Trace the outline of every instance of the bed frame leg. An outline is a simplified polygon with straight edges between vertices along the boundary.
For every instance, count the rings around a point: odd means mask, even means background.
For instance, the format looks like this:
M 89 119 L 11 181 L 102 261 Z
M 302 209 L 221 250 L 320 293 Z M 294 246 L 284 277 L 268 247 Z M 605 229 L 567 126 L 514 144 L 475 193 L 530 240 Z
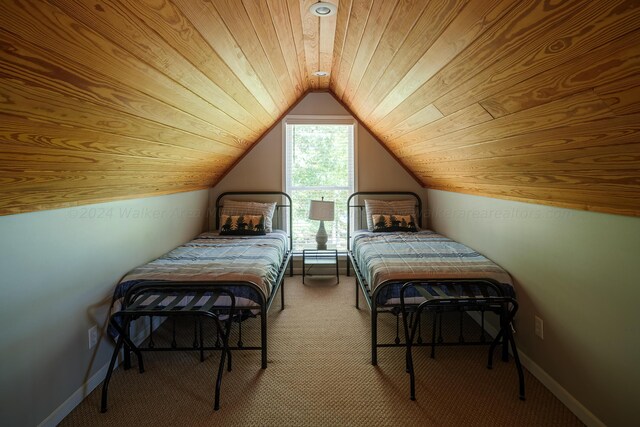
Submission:
M 502 348 L 502 361 L 504 362 L 508 362 L 509 358 L 508 352 L 508 348 L 509 343 L 508 339 L 506 331 L 503 337 Z M 500 320 L 501 324 L 505 331 L 510 327 L 510 326 L 507 321 L 506 317 L 508 317 L 502 312 L 501 311 Z
M 513 355 L 517 370 L 518 374 L 519 382 L 519 400 L 525 400 L 525 394 L 524 375 L 521 363 L 519 357 L 515 342 L 511 333 L 507 330 L 507 335 L 509 336 L 508 340 L 511 344 Z
M 431 348 L 430 358 L 435 358 L 435 354 L 436 336 L 437 325 L 438 315 L 436 311 L 433 311 L 432 326 Z
M 267 366 L 267 322 L 266 307 L 263 306 L 261 313 L 261 368 L 266 370 Z
M 200 361 L 203 362 L 204 360 L 204 341 L 203 332 L 202 319 L 198 318 L 199 330 L 199 343 Z
M 107 411 L 107 406 L 108 388 L 115 364 L 119 351 L 123 344 L 123 337 L 121 333 L 117 340 L 111 360 L 108 369 L 106 376 L 103 383 L 101 401 L 101 412 L 104 413 Z
M 124 351 L 123 352 L 123 360 L 124 370 L 129 370 L 131 367 L 131 353 L 133 349 L 130 347 L 127 341 L 124 341 L 123 346 Z M 123 331 L 130 332 L 130 327 L 131 327 L 129 319 L 125 319 L 124 324 Z M 117 331 L 120 333 L 122 331 Z
M 415 385 L 415 372 L 413 363 L 412 348 L 412 344 L 415 337 L 417 327 L 420 323 L 421 313 L 419 308 L 412 319 L 410 332 L 407 332 L 408 329 L 405 325 L 405 330 L 406 334 L 405 338 L 406 342 L 406 363 L 408 372 L 410 376 L 410 400 L 414 401 L 416 400 Z
M 356 279 L 355 288 L 355 292 L 356 302 L 355 306 L 358 310 L 359 308 L 359 285 Z
M 284 286 L 284 285 L 284 278 L 280 286 L 281 300 L 281 310 L 284 310 L 285 306 Z
M 377 363 L 377 309 L 374 301 L 373 303 L 372 301 L 371 314 L 371 364 L 375 366 Z
M 223 347 L 221 353 L 216 380 L 215 393 L 214 406 L 214 410 L 219 410 L 220 406 L 220 397 L 222 377 L 223 375 L 225 363 L 225 358 L 228 354 L 229 360 L 229 372 L 231 369 L 231 354 L 228 345 L 228 341 L 232 323 L 231 321 L 227 322 L 228 326 L 228 330 L 224 331 L 224 327 L 217 317 L 216 320 L 216 327 L 223 332 L 220 334 L 222 335 Z

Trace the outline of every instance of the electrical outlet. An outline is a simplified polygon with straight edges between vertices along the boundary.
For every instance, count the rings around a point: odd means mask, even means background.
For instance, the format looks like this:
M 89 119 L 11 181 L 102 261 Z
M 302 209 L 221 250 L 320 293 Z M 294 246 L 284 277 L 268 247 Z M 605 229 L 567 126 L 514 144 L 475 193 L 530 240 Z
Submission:
M 91 349 L 97 344 L 98 338 L 98 334 L 97 325 L 92 326 L 88 331 L 88 339 L 89 349 Z
M 539 337 L 540 339 L 544 339 L 544 327 L 543 320 L 537 316 L 533 316 L 535 317 L 535 335 Z

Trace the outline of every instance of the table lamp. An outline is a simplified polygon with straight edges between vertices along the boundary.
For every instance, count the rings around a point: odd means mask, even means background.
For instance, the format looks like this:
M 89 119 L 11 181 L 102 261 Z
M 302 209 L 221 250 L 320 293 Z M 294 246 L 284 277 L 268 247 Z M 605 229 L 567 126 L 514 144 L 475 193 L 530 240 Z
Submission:
M 314 220 L 319 220 L 320 223 L 318 231 L 316 235 L 317 249 L 320 250 L 326 250 L 328 237 L 324 225 L 324 221 L 334 221 L 334 201 L 314 200 L 310 200 L 309 219 Z

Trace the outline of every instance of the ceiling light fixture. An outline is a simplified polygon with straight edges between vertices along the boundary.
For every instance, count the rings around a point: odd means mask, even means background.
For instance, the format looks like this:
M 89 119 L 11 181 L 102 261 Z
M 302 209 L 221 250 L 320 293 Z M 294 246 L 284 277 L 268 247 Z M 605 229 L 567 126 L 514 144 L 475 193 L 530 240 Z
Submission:
M 320 17 L 330 16 L 335 14 L 337 10 L 337 6 L 331 3 L 319 1 L 319 2 L 315 3 L 310 6 L 309 11 L 313 14 Z
M 313 72 L 313 75 L 319 77 L 325 77 L 329 75 L 329 72 L 325 71 L 317 71 Z

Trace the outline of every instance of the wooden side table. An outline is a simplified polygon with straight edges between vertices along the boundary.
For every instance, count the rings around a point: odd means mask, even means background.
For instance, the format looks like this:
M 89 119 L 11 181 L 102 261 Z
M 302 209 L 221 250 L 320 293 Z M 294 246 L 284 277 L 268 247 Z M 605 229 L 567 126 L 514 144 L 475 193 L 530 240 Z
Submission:
M 320 250 L 314 249 L 303 249 L 303 259 L 302 274 L 303 284 L 305 284 L 305 276 L 311 276 L 311 274 L 307 274 L 307 266 L 310 270 L 315 266 L 325 269 L 335 264 L 335 272 L 337 281 L 336 284 L 340 283 L 339 282 L 338 253 L 337 249 Z M 328 276 L 328 274 L 315 274 L 318 275 Z

